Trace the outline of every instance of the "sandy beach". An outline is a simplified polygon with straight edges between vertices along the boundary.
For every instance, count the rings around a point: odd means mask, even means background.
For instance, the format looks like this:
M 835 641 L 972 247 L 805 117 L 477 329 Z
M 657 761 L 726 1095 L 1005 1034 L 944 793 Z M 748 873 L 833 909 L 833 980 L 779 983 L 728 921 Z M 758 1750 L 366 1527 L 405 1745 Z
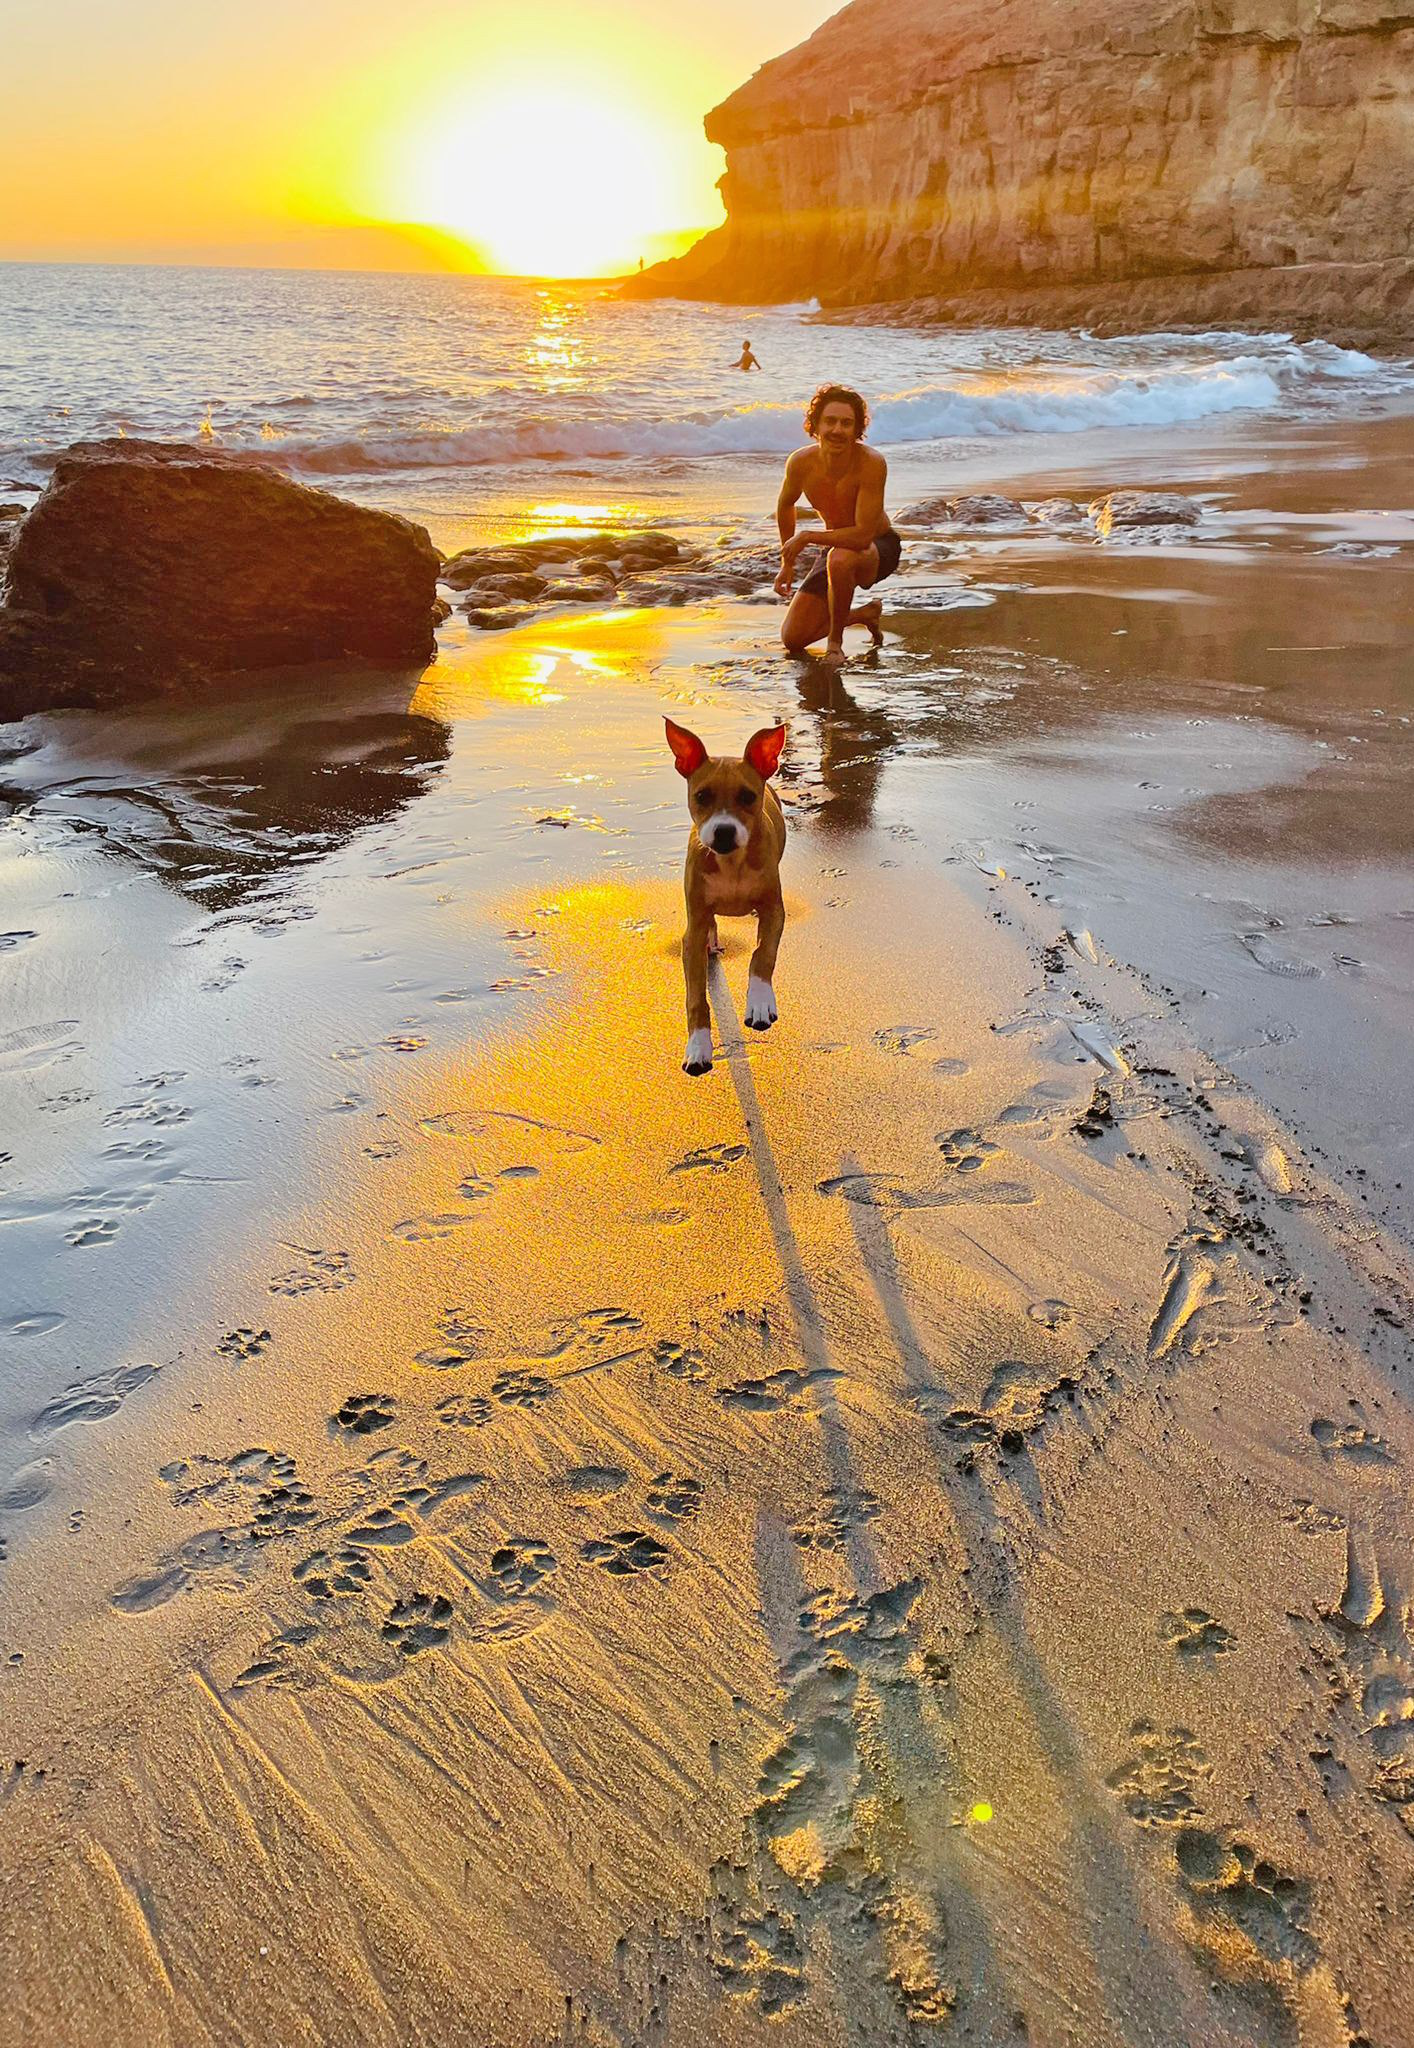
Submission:
M 834 678 L 779 653 L 777 608 L 747 602 L 550 616 L 495 636 L 452 622 L 427 674 L 281 676 L 203 706 L 36 718 L 0 733 L 1 837 L 0 1584 L 0 2044 L 228 2044 L 860 2048 L 938 2039 L 1047 2048 L 1397 2048 L 1414 2040 L 1414 1506 L 1410 1503 L 1414 1165 L 1410 420 L 1279 426 L 1234 421 L 1127 446 L 963 455 L 949 487 L 1081 494 L 1139 481 L 1201 497 L 1204 523 L 1177 543 L 1102 547 L 1038 530 L 915 549 L 888 592 L 885 647 Z M 776 716 L 790 720 L 780 1023 L 764 1038 L 741 1032 L 748 937 L 733 926 L 711 989 L 721 1057 L 704 1080 L 680 1072 L 682 789 L 661 739 L 665 711 L 724 751 Z M 724 527 L 761 498 L 748 465 L 715 512 Z

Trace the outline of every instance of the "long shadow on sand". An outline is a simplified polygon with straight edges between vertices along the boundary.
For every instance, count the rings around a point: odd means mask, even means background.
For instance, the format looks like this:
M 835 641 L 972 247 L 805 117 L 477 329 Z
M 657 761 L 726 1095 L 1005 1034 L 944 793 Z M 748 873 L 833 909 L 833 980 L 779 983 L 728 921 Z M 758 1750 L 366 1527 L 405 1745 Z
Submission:
M 846 2037 L 864 2048 L 880 2039 L 863 1984 L 883 1976 L 902 2008 L 900 2038 L 912 2038 L 908 2022 L 945 2018 L 963 1989 L 971 2002 L 987 1987 L 995 2000 L 1006 1997 L 982 1902 L 969 1885 L 964 1857 L 947 1853 L 949 1826 L 938 1819 L 938 1793 L 954 1774 L 952 1761 L 911 1685 L 900 1684 L 908 1661 L 907 1618 L 920 1586 L 891 1587 L 864 1520 L 854 1521 L 844 1546 L 855 1591 L 851 1612 L 837 1612 L 836 1673 L 827 1710 L 832 1741 L 872 1680 L 881 1680 L 888 1711 L 853 1767 L 871 1789 L 870 1807 L 893 1807 L 892 1825 L 861 1846 L 858 1828 L 836 1869 L 865 1868 L 858 1911 L 833 1920 L 831 1949 Z M 1112 2014 L 1172 2015 L 1185 2039 L 1198 2039 L 1203 2021 L 1162 1954 L 1149 1943 L 1126 1856 L 1067 1716 L 1028 1632 L 1015 1590 L 1002 1579 L 995 1583 L 982 1622 L 999 1649 L 1071 1823 L 1077 1908 L 1085 1914 L 1090 1952 Z M 714 1008 L 815 1402 L 825 1456 L 837 1495 L 852 1499 L 859 1489 L 847 1425 L 834 1393 L 828 1332 L 794 1232 L 734 1010 L 717 963 L 711 977 Z M 793 1714 L 804 1705 L 807 1720 L 823 1673 L 802 1648 L 799 1627 L 819 1611 L 788 1544 L 768 1525 L 758 1530 L 758 1580 Z M 884 1315 L 908 1387 L 936 1396 L 943 1391 L 910 1313 L 886 1220 L 878 1208 L 849 1204 L 860 1259 Z M 984 1480 L 938 1455 L 938 1479 L 969 1557 L 983 1563 L 1000 1555 L 998 1515 Z M 765 1768 L 772 1833 L 792 1817 L 790 1796 L 771 1801 L 771 1781 L 812 1767 L 810 1730 L 798 1718 L 794 1739 Z M 879 1863 L 893 1853 L 933 1868 L 936 1893 L 920 1910 L 910 1904 L 908 1885 Z M 761 1855 L 758 1881 L 774 1909 L 787 1916 L 802 1903 L 794 1886 L 780 1884 L 769 1856 Z M 841 1174 L 859 1172 L 858 1162 L 846 1157 Z M 839 1675 L 845 1663 L 861 1683 Z M 828 1882 L 812 1894 L 826 1901 Z

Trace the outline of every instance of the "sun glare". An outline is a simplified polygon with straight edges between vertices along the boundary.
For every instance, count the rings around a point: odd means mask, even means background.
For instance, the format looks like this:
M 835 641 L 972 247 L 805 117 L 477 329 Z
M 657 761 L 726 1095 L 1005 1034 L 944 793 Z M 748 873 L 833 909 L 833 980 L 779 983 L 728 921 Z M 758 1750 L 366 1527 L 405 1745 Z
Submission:
M 432 224 L 462 238 L 497 272 L 553 277 L 604 275 L 631 270 L 666 234 L 683 225 L 683 201 L 668 139 L 659 135 L 653 119 L 630 104 L 606 101 L 590 90 L 508 81 L 500 87 L 482 80 L 467 95 L 419 125 L 393 152 L 382 200 L 385 217 Z

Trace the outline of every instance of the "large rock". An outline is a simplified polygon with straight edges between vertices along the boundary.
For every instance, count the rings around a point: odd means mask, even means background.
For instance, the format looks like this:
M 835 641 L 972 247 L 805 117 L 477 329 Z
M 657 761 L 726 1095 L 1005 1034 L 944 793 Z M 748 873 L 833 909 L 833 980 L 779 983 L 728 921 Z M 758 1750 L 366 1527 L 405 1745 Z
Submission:
M 1155 311 L 1181 319 L 1190 302 L 1301 326 L 1304 304 L 1394 336 L 1414 330 L 1414 182 L 1408 175 L 1414 107 L 1414 0 L 854 0 L 797 48 L 774 60 L 706 117 L 707 136 L 726 150 L 726 223 L 680 258 L 647 271 L 628 291 L 755 302 L 817 297 L 828 307 L 931 295 L 931 318 L 946 318 L 955 299 L 970 320 L 989 290 L 993 320 L 1057 291 L 1091 307 L 1140 280 Z
M 427 534 L 409 521 L 344 501 L 221 451 L 120 439 L 77 444 L 58 460 L 49 486 L 23 523 L 9 559 L 7 600 L 0 612 L 0 718 L 62 704 L 97 704 L 195 687 L 213 671 L 252 670 L 346 658 L 419 665 L 432 657 L 438 557 Z

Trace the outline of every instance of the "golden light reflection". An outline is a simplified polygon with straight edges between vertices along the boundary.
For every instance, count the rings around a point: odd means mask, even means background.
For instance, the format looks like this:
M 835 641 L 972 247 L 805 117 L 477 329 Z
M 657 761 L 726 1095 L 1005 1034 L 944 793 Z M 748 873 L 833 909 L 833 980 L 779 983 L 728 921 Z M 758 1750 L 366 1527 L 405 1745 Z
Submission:
M 533 384 L 540 390 L 572 389 L 584 380 L 579 373 L 583 353 L 574 324 L 575 308 L 568 302 L 547 291 L 538 293 L 539 305 L 539 323 L 525 354 Z
M 377 199 L 383 218 L 427 222 L 464 240 L 497 271 L 530 276 L 596 276 L 627 272 L 700 209 L 682 173 L 679 140 L 647 97 L 637 104 L 614 79 L 574 78 L 558 84 L 524 68 L 474 79 L 431 110 L 421 109 L 415 126 L 390 145 Z M 545 371 L 570 374 L 575 360 L 564 335 L 557 342 L 553 325 L 541 327 Z

